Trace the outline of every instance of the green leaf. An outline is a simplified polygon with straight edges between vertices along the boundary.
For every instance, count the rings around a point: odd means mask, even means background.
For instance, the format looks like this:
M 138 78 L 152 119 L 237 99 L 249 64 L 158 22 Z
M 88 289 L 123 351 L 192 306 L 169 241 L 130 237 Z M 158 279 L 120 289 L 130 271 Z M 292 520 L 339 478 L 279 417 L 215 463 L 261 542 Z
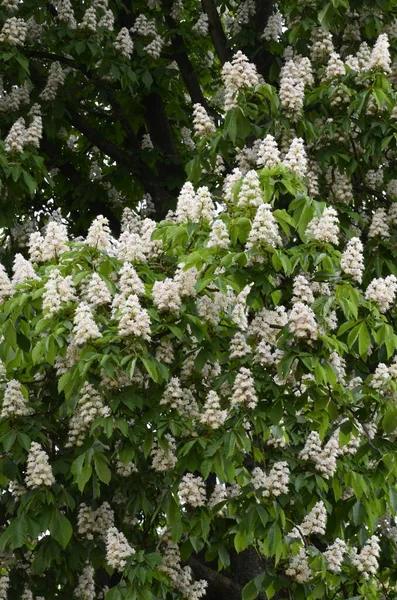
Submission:
M 70 521 L 62 514 L 60 510 L 56 509 L 55 514 L 50 524 L 50 532 L 52 537 L 64 548 L 67 546 L 72 536 L 73 530 Z
M 110 481 L 111 477 L 111 472 L 108 466 L 108 461 L 103 453 L 95 452 L 93 457 L 95 470 L 98 476 L 99 480 L 108 485 Z
M 20 515 L 20 516 L 11 521 L 10 525 L 7 527 L 0 537 L 0 552 L 8 548 L 11 550 L 22 547 L 27 540 L 27 534 L 28 528 L 26 519 L 24 515 Z
M 146 370 L 152 379 L 157 383 L 159 380 L 159 375 L 157 371 L 155 363 L 149 358 L 145 357 L 140 357 L 141 362 L 142 362 L 145 367 Z
M 244 531 L 238 531 L 234 539 L 234 546 L 237 552 L 241 552 L 247 548 L 249 544 L 249 540 L 246 532 Z
M 259 592 L 258 591 L 256 585 L 255 579 L 254 579 L 249 582 L 249 583 L 245 585 L 242 591 L 242 600 L 255 600 L 257 597 Z

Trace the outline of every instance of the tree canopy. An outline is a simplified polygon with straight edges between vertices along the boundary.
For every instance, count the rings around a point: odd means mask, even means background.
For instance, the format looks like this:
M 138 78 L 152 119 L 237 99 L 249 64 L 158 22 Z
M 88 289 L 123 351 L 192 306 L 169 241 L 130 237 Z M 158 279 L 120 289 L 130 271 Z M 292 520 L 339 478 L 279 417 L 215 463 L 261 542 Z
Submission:
M 397 211 L 396 137 L 397 8 L 392 0 L 367 1 L 229 2 L 175 0 L 58 2 L 1 1 L 0 58 L 2 67 L 0 167 L 3 264 L 0 268 L 0 600 L 169 600 L 241 600 L 396 599 L 397 425 L 396 239 Z

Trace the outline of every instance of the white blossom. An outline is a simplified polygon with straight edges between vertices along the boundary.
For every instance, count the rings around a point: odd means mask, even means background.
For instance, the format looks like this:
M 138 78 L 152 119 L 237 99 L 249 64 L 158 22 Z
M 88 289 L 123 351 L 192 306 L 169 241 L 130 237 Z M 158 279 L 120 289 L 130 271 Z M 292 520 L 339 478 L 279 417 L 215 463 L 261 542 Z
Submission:
M 95 218 L 89 229 L 87 234 L 86 243 L 93 248 L 97 248 L 104 251 L 109 251 L 112 242 L 112 238 L 109 226 L 109 220 L 101 215 L 100 215 Z
M 278 229 L 277 223 L 273 215 L 269 204 L 261 204 L 258 209 L 255 216 L 252 227 L 247 240 L 246 247 L 247 250 L 254 248 L 262 249 L 267 247 L 271 247 L 275 248 L 282 245 L 282 241 Z
M 70 420 L 68 438 L 67 446 L 81 446 L 88 431 L 94 420 L 99 417 L 106 417 L 110 415 L 110 408 L 104 405 L 104 401 L 102 397 L 91 384 L 85 382 L 79 396 L 76 408 Z
M 4 302 L 8 298 L 13 294 L 13 286 L 11 282 L 3 265 L 0 265 L 0 303 Z
M 116 529 L 116 527 L 110 527 L 107 532 L 106 537 L 106 561 L 110 566 L 119 571 L 123 571 L 127 563 L 127 559 L 135 554 L 135 549 L 130 546 L 124 534 Z
M 27 24 L 24 19 L 15 17 L 9 17 L 4 23 L 2 29 L 0 33 L 0 43 L 8 44 L 11 46 L 23 46 L 24 44 L 27 33 Z
M 359 553 L 351 553 L 351 559 L 352 563 L 358 570 L 361 574 L 363 578 L 367 580 L 376 575 L 379 566 L 378 559 L 380 555 L 380 550 L 379 539 L 376 535 L 372 535 L 368 540 Z
M 94 319 L 92 312 L 88 304 L 84 302 L 81 302 L 76 309 L 73 321 L 74 328 L 73 329 L 73 333 L 76 345 L 84 345 L 90 340 L 99 339 L 102 335 Z
M 120 336 L 125 337 L 131 335 L 145 339 L 150 341 L 151 329 L 151 322 L 149 314 L 146 309 L 142 308 L 138 296 L 135 294 L 130 294 L 120 306 L 120 316 L 118 330 Z
M 187 504 L 194 507 L 204 506 L 206 502 L 206 494 L 204 480 L 199 476 L 195 476 L 191 473 L 186 473 L 183 477 L 179 485 L 178 492 L 181 504 Z
M 48 456 L 42 448 L 40 444 L 36 442 L 32 442 L 30 448 L 27 461 L 26 470 L 26 477 L 25 482 L 27 487 L 32 489 L 43 486 L 50 487 L 56 482 L 49 462 Z
M 372 301 L 378 305 L 379 311 L 383 313 L 387 311 L 394 302 L 397 290 L 397 279 L 395 275 L 390 275 L 385 278 L 379 278 L 373 279 L 366 289 L 365 296 L 366 300 Z
M 13 378 L 7 383 L 0 415 L 0 419 L 22 416 L 29 416 L 34 411 L 28 405 L 28 398 L 23 394 L 21 383 Z
M 152 296 L 155 307 L 160 311 L 168 311 L 174 313 L 178 313 L 180 309 L 182 301 L 181 299 L 179 283 L 170 278 L 166 278 L 165 280 L 155 282 L 152 289 Z
M 259 82 L 259 77 L 256 68 L 240 50 L 233 57 L 232 61 L 224 63 L 222 70 L 222 78 L 225 88 L 225 110 L 227 111 L 236 107 L 239 93 L 244 90 L 255 87 Z
M 233 392 L 231 400 L 231 406 L 244 405 L 251 409 L 255 408 L 258 402 L 257 394 L 255 389 L 254 380 L 250 370 L 245 367 L 241 367 L 238 372 L 233 385 Z
M 389 50 L 390 46 L 387 33 L 384 33 L 379 36 L 371 53 L 368 63 L 368 69 L 372 69 L 382 71 L 385 73 L 391 73 L 391 58 Z
M 13 265 L 13 270 L 12 285 L 15 286 L 24 283 L 29 280 L 37 280 L 39 279 L 35 272 L 32 264 L 28 261 L 20 254 L 16 254 Z
M 316 340 L 318 336 L 318 328 L 313 310 L 308 306 L 302 302 L 296 302 L 291 311 L 288 319 L 290 331 L 298 338 L 305 338 L 311 340 Z
M 281 163 L 280 152 L 275 138 L 269 134 L 260 142 L 257 155 L 257 166 L 260 168 L 271 168 L 275 167 Z
M 362 282 L 364 267 L 363 245 L 361 241 L 358 237 L 352 237 L 349 241 L 342 255 L 340 264 L 343 271 L 352 277 L 352 279 L 360 283 Z
M 345 542 L 339 538 L 336 538 L 334 543 L 331 545 L 329 545 L 323 555 L 327 561 L 328 565 L 328 570 L 334 573 L 338 573 L 341 572 L 341 569 L 344 555 L 347 551 L 347 546 Z
M 222 411 L 218 394 L 214 391 L 210 391 L 207 396 L 200 419 L 201 423 L 206 425 L 213 429 L 216 429 L 222 426 L 226 420 L 228 416 L 228 411 L 223 409 Z
M 286 570 L 286 574 L 294 579 L 299 583 L 304 583 L 309 581 L 312 577 L 311 571 L 308 562 L 308 558 L 307 553 L 305 547 L 301 547 L 298 554 L 290 559 L 288 568 Z
M 164 437 L 163 445 L 160 445 L 157 439 L 155 439 L 151 450 L 152 468 L 158 472 L 163 472 L 171 470 L 174 468 L 177 462 L 176 451 L 176 442 L 174 437 L 169 434 L 165 434 Z M 165 445 L 165 448 L 162 446 Z
M 134 48 L 134 44 L 130 36 L 129 30 L 124 26 L 119 32 L 116 37 L 115 41 L 113 43 L 114 48 L 118 52 L 123 56 L 127 58 L 131 58 Z
M 216 219 L 212 224 L 211 230 L 208 239 L 207 243 L 207 247 L 213 247 L 223 249 L 228 249 L 230 246 L 230 240 L 228 231 L 225 223 L 220 219 Z
M 303 139 L 301 138 L 294 138 L 286 155 L 283 160 L 283 164 L 291 171 L 299 177 L 303 177 L 307 175 L 308 165 L 306 153 L 304 146 Z
M 390 238 L 389 221 L 387 213 L 384 208 L 380 208 L 374 211 L 368 234 L 368 237 L 371 238 L 379 236 L 383 239 L 387 239 Z
M 196 136 L 203 137 L 210 135 L 215 132 L 215 126 L 213 120 L 209 116 L 205 108 L 201 104 L 197 103 L 193 105 L 193 125 Z
M 78 579 L 78 584 L 74 590 L 73 595 L 79 600 L 95 600 L 96 596 L 94 576 L 95 571 L 91 564 L 87 564 L 84 568 Z
M 338 244 L 339 226 L 339 221 L 337 211 L 332 207 L 326 207 L 320 217 L 314 217 L 307 226 L 306 233 L 309 237 L 321 242 L 336 244 Z

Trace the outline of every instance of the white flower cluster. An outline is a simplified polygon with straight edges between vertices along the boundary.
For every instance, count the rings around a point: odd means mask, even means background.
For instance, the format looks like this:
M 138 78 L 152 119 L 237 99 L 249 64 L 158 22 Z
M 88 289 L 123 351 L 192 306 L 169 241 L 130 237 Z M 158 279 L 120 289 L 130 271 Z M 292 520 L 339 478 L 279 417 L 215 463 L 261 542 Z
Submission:
M 339 221 L 337 211 L 332 207 L 326 207 L 320 217 L 314 217 L 307 226 L 306 233 L 308 237 L 318 241 L 327 243 L 338 244 L 339 226 Z
M 198 222 L 205 220 L 212 222 L 214 217 L 214 204 L 211 195 L 207 186 L 203 186 L 197 189 L 195 193 L 193 186 L 190 182 L 186 182 L 183 186 L 179 195 L 178 198 L 175 214 L 176 222 L 180 223 L 189 222 Z
M 22 105 L 26 105 L 30 103 L 30 89 L 29 85 L 26 81 L 23 86 L 19 87 L 13 87 L 8 94 L 4 89 L 1 89 L 0 98 L 0 113 L 13 112 L 19 110 Z
M 275 462 L 270 470 L 268 475 L 259 467 L 255 467 L 252 472 L 251 478 L 251 482 L 255 490 L 263 489 L 262 496 L 268 498 L 271 496 L 277 497 L 284 493 L 288 493 L 288 488 L 290 477 L 290 471 L 287 461 Z
M 257 157 L 257 166 L 260 168 L 271 168 L 275 167 L 281 163 L 280 152 L 277 143 L 275 139 L 272 135 L 268 134 L 260 143 L 258 148 Z
M 87 245 L 97 249 L 102 250 L 106 252 L 110 250 L 112 243 L 112 238 L 109 226 L 109 220 L 102 215 L 98 215 L 94 220 L 88 230 L 86 240 Z
M 290 559 L 288 568 L 286 570 L 286 574 L 294 579 L 299 583 L 304 583 L 309 581 L 312 576 L 310 568 L 308 564 L 308 556 L 305 547 L 301 547 L 298 554 Z
M 116 527 L 110 527 L 107 532 L 106 539 L 106 561 L 110 566 L 119 571 L 123 571 L 127 563 L 127 559 L 135 554 L 135 549 L 130 546 L 125 536 L 122 532 L 118 531 Z
M 25 143 L 26 130 L 25 125 L 25 120 L 21 117 L 19 117 L 12 126 L 9 132 L 4 141 L 4 148 L 7 153 L 19 153 L 23 152 Z
M 91 564 L 87 564 L 79 576 L 78 580 L 78 584 L 74 590 L 73 595 L 79 600 L 96 600 L 95 583 L 94 577 L 95 571 Z
M 77 345 L 85 345 L 90 340 L 94 340 L 103 337 L 93 317 L 92 311 L 86 302 L 81 302 L 76 309 L 73 321 L 74 328 L 73 329 L 74 340 Z
M 153 469 L 158 472 L 163 472 L 171 470 L 174 468 L 177 462 L 176 451 L 176 442 L 174 438 L 169 434 L 165 434 L 164 438 L 166 441 L 166 448 L 159 444 L 158 440 L 156 438 L 154 441 L 151 452 L 152 466 Z
M 142 136 L 141 149 L 144 150 L 146 149 L 149 150 L 153 149 L 154 147 L 153 143 L 151 139 L 150 134 L 147 133 Z
M 201 13 L 198 19 L 194 25 L 193 24 L 192 30 L 198 34 L 204 37 L 208 34 L 209 26 L 208 17 L 206 13 Z
M 170 278 L 167 278 L 162 281 L 157 281 L 153 284 L 152 295 L 153 302 L 155 306 L 160 312 L 167 311 L 173 313 L 178 313 L 180 309 L 182 301 L 180 291 L 180 286 L 178 282 Z
M 249 250 L 253 248 L 262 249 L 269 247 L 275 248 L 282 245 L 282 241 L 278 230 L 278 226 L 269 204 L 261 204 L 258 208 L 246 244 L 246 250 Z
M 42 448 L 40 444 L 36 442 L 32 442 L 28 456 L 26 468 L 26 477 L 25 482 L 27 487 L 32 489 L 43 486 L 50 487 L 56 482 L 49 462 L 48 456 Z
M 207 503 L 207 508 L 212 509 L 219 504 L 226 501 L 228 499 L 227 490 L 224 484 L 216 484 L 212 493 Z M 222 506 L 217 512 L 217 516 L 224 516 L 226 511 L 226 506 Z
M 118 328 L 119 335 L 122 337 L 126 337 L 131 335 L 145 339 L 150 341 L 151 329 L 151 321 L 148 311 L 141 306 L 138 296 L 135 294 L 130 294 L 120 306 L 120 316 Z
M 127 58 L 131 58 L 134 48 L 134 44 L 130 36 L 129 30 L 124 26 L 119 32 L 116 37 L 113 43 L 114 48 L 118 52 L 123 56 Z
M 13 270 L 12 285 L 14 286 L 25 283 L 26 281 L 39 279 L 34 270 L 33 266 L 30 261 L 26 260 L 22 255 L 18 253 L 15 257 L 13 265 Z
M 249 409 L 254 409 L 258 402 L 258 398 L 254 383 L 254 379 L 249 368 L 241 367 L 238 372 L 233 385 L 233 393 L 231 399 L 231 406 L 234 407 L 240 405 L 246 405 Z
M 194 507 L 204 506 L 206 502 L 206 495 L 205 484 L 203 480 L 200 476 L 195 476 L 191 473 L 186 473 L 183 477 L 179 485 L 178 492 L 181 504 L 187 504 Z
M 293 307 L 288 317 L 289 329 L 293 335 L 299 338 L 312 340 L 316 340 L 318 336 L 318 328 L 315 317 L 315 314 L 311 308 L 302 302 L 297 302 Z
M 118 283 L 120 292 L 124 297 L 128 297 L 131 294 L 135 294 L 138 296 L 143 296 L 145 293 L 145 289 L 144 285 L 142 281 L 139 277 L 134 267 L 129 263 L 125 262 L 119 272 L 119 279 Z
M 259 77 L 256 68 L 240 50 L 233 57 L 232 62 L 226 62 L 222 68 L 222 78 L 225 88 L 225 110 L 227 111 L 236 107 L 239 93 L 244 90 L 255 87 L 259 82 Z
M 8 298 L 12 295 L 13 291 L 13 287 L 11 282 L 3 265 L 0 265 L 0 303 L 4 302 Z
M 319 435 L 317 431 L 311 431 L 299 456 L 303 460 L 309 460 L 313 461 L 316 468 L 327 480 L 335 474 L 337 466 L 337 458 L 341 452 L 337 434 L 330 437 L 323 449 Z
M 194 581 L 192 569 L 188 566 L 182 567 L 180 554 L 178 546 L 168 536 L 164 536 L 162 541 L 163 551 L 163 561 L 158 569 L 167 574 L 173 587 L 180 592 L 184 600 L 199 600 L 205 595 L 208 584 L 207 580 L 202 580 Z
M 314 534 L 320 535 L 324 535 L 326 528 L 327 514 L 324 503 L 323 501 L 319 501 L 314 506 L 310 512 L 305 516 L 301 524 L 290 532 L 290 537 L 300 538 Z
M 328 570 L 334 573 L 339 573 L 341 570 L 344 555 L 347 551 L 347 546 L 345 542 L 339 538 L 336 538 L 334 543 L 327 548 L 323 555 L 326 560 L 328 564 Z
M 51 316 L 57 313 L 61 308 L 62 303 L 72 302 L 77 299 L 73 282 L 72 276 L 63 277 L 58 269 L 52 270 L 48 279 L 44 286 L 43 303 L 43 311 L 46 312 Z
M 264 39 L 267 41 L 271 41 L 278 42 L 282 34 L 284 25 L 285 25 L 284 20 L 280 12 L 278 11 L 273 14 L 269 16 L 266 26 L 260 39 Z
M 6 11 L 11 12 L 15 12 L 18 10 L 19 4 L 19 0 L 2 0 L 1 5 Z
M 220 400 L 218 394 L 214 391 L 210 391 L 207 396 L 203 409 L 203 412 L 200 416 L 200 422 L 208 426 L 213 429 L 216 429 L 222 426 L 226 420 L 228 416 L 228 410 L 221 410 Z
M 112 299 L 111 294 L 108 287 L 105 282 L 98 273 L 93 273 L 85 284 L 82 294 L 83 299 L 92 307 L 102 306 L 110 303 Z
M 371 222 L 368 234 L 368 237 L 371 238 L 379 236 L 383 239 L 390 239 L 389 221 L 387 213 L 384 208 L 378 208 L 374 213 Z
M 28 398 L 23 394 L 21 383 L 14 379 L 7 382 L 1 409 L 0 419 L 22 416 L 29 416 L 33 411 L 28 405 Z
M 0 576 L 0 600 L 7 600 L 7 594 L 9 586 L 9 576 L 10 575 L 7 574 Z
M 260 206 L 263 202 L 263 194 L 261 189 L 258 175 L 255 170 L 251 170 L 246 173 L 243 179 L 238 195 L 237 204 L 242 207 L 256 207 Z M 239 169 L 238 174 L 242 173 Z
M 84 29 L 93 33 L 95 33 L 97 28 L 97 21 L 96 10 L 92 5 L 84 13 L 82 20 L 78 26 L 80 29 Z
M 348 204 L 353 201 L 353 189 L 351 179 L 347 173 L 343 171 L 341 171 L 336 167 L 330 167 L 327 171 L 326 176 L 326 180 L 331 192 L 333 199 L 336 203 Z
M 368 63 L 368 69 L 372 69 L 381 71 L 385 73 L 391 73 L 391 58 L 389 50 L 390 45 L 387 33 L 384 33 L 379 36 L 371 53 Z
M 338 53 L 332 52 L 329 59 L 326 70 L 325 77 L 328 80 L 336 79 L 345 75 L 345 66 Z
M 191 136 L 191 131 L 186 127 L 182 127 L 180 131 L 182 139 L 182 141 L 185 145 L 190 151 L 194 151 L 196 146 Z
M 44 88 L 40 94 L 40 99 L 50 102 L 56 99 L 59 87 L 63 86 L 65 82 L 66 78 L 70 71 L 69 69 L 64 69 L 60 63 L 55 61 L 50 64 L 48 79 Z
M 200 137 L 204 137 L 210 135 L 215 132 L 215 126 L 213 120 L 209 116 L 205 108 L 201 104 L 197 103 L 193 105 L 193 124 L 195 135 Z
M 176 410 L 183 416 L 192 419 L 199 417 L 199 412 L 196 400 L 195 399 L 191 390 L 182 387 L 178 378 L 176 377 L 172 377 L 167 385 L 159 405 L 167 405 Z
M 380 312 L 383 313 L 390 309 L 395 300 L 397 289 L 397 279 L 395 275 L 390 275 L 385 278 L 379 278 L 373 279 L 366 289 L 365 296 L 366 300 L 372 301 L 377 304 Z
M 293 305 L 298 302 L 302 302 L 306 304 L 312 304 L 314 301 L 314 295 L 312 289 L 308 280 L 305 275 L 298 275 L 294 277 L 293 284 L 293 290 L 292 288 L 293 295 L 291 301 Z
M 94 420 L 99 417 L 106 417 L 110 415 L 110 409 L 105 405 L 102 397 L 89 382 L 85 382 L 79 396 L 76 408 L 70 420 L 67 446 L 81 446 L 88 431 Z
M 12 18 L 7 19 L 3 25 L 2 29 L 0 33 L 0 43 L 8 44 L 12 46 L 23 46 L 25 41 L 28 29 L 27 24 L 24 19 L 19 18 L 15 17 L 10 17 Z
M 288 151 L 283 160 L 283 164 L 291 171 L 299 177 L 303 177 L 307 175 L 308 167 L 308 162 L 303 140 L 302 138 L 294 138 L 290 146 Z
M 229 355 L 230 359 L 237 358 L 241 358 L 251 353 L 251 348 L 247 343 L 245 334 L 241 332 L 237 332 L 232 338 L 230 342 L 229 351 Z
M 230 240 L 228 231 L 226 226 L 224 222 L 220 219 L 216 219 L 213 223 L 211 229 L 207 242 L 207 247 L 213 247 L 221 249 L 228 249 L 230 246 Z
M 114 513 L 110 506 L 107 502 L 105 502 L 95 510 L 93 510 L 85 504 L 83 502 L 79 507 L 77 522 L 78 533 L 90 540 L 92 540 L 94 535 L 97 535 L 106 540 L 106 533 L 114 524 Z
M 380 555 L 380 550 L 379 539 L 376 535 L 372 535 L 368 540 L 359 553 L 355 552 L 351 552 L 351 562 L 358 570 L 362 574 L 363 578 L 367 580 L 375 576 L 379 566 L 378 559 Z
M 332 40 L 332 35 L 321 27 L 318 27 L 313 30 L 312 35 L 311 60 L 314 62 L 324 62 L 328 57 L 334 50 L 334 46 Z
M 57 260 L 61 254 L 67 250 L 68 235 L 66 225 L 52 220 L 47 224 L 44 237 L 38 232 L 35 232 L 30 235 L 28 245 L 30 258 L 33 263 L 38 262 L 45 262 L 55 260 Z
M 343 253 L 342 254 L 340 264 L 343 271 L 352 277 L 352 279 L 361 284 L 362 280 L 364 269 L 364 264 L 363 245 L 361 241 L 358 237 L 352 237 L 349 241 Z
M 279 96 L 282 105 L 288 118 L 292 121 L 298 120 L 303 110 L 304 96 L 305 87 L 298 68 L 293 59 L 290 59 L 282 68 L 280 74 L 280 83 Z

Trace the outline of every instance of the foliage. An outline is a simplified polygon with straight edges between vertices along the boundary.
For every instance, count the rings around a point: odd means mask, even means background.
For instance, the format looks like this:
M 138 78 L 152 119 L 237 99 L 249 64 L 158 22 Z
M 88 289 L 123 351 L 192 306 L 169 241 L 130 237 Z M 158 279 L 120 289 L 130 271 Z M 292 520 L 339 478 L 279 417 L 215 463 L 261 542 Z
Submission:
M 277 8 L 263 1 L 182 3 L 154 2 L 50 3 L 23 1 L 17 5 L 16 17 L 31 21 L 23 44 L 0 38 L 2 72 L 0 168 L 5 267 L 19 248 L 32 263 L 16 256 L 12 280 L 0 269 L 1 324 L 0 503 L 0 598 L 13 598 L 139 600 L 174 598 L 207 599 L 376 599 L 397 597 L 395 558 L 397 389 L 395 303 L 397 290 L 396 241 L 396 8 L 391 1 L 280 2 Z M 21 116 L 33 132 L 9 136 Z M 140 13 L 153 20 L 146 35 L 137 32 Z M 0 20 L 6 24 L 15 2 L 3 0 Z M 48 74 L 55 63 L 61 65 L 56 86 Z M 154 204 L 156 222 L 146 218 Z M 95 13 L 96 25 L 86 25 Z M 107 26 L 97 24 L 107 14 Z M 65 222 L 71 234 L 66 244 Z

